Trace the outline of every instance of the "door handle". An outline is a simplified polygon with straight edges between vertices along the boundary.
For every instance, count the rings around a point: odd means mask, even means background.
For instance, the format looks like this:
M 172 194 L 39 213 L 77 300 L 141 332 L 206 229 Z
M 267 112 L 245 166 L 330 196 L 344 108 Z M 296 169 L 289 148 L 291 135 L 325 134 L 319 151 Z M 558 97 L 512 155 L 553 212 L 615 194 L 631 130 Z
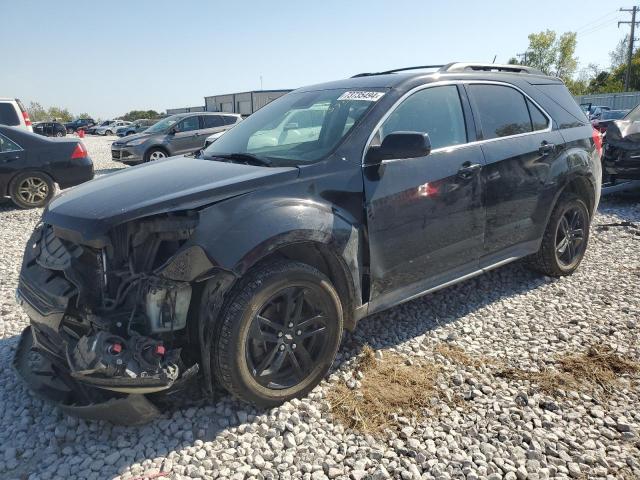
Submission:
M 464 162 L 456 174 L 460 177 L 464 179 L 468 179 L 472 177 L 479 172 L 481 168 L 481 164 L 473 164 L 469 162 Z
M 540 146 L 538 150 L 541 155 L 547 155 L 555 151 L 556 145 L 543 141 Z

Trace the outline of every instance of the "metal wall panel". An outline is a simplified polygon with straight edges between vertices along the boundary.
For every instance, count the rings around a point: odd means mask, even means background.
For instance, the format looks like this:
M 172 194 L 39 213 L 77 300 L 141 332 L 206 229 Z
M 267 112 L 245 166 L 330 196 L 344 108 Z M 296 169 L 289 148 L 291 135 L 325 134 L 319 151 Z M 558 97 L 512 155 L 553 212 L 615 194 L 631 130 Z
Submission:
M 620 92 L 622 93 L 597 94 L 578 96 L 574 97 L 578 103 L 591 103 L 594 105 L 607 106 L 613 109 L 631 109 L 640 103 L 640 92 Z

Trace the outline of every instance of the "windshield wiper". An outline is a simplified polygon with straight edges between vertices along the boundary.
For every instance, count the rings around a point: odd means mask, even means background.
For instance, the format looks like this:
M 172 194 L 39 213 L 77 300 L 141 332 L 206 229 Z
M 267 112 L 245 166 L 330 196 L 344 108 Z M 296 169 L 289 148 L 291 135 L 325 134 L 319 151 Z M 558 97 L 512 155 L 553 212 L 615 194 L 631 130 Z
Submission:
M 263 157 L 259 157 L 255 155 L 247 153 L 232 153 L 230 154 L 213 154 L 208 158 L 218 158 L 227 159 L 233 161 L 240 161 L 257 163 L 258 165 L 271 166 L 273 162 Z

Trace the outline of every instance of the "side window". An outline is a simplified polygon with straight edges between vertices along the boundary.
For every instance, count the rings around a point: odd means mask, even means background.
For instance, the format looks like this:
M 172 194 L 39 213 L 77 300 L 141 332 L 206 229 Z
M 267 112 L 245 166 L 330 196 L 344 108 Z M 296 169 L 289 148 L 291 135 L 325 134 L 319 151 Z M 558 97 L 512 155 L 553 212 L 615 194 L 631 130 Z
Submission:
M 200 117 L 196 116 L 186 118 L 179 123 L 176 127 L 176 132 L 184 132 L 196 130 L 200 129 L 199 122 L 199 118 Z
M 426 88 L 415 93 L 406 99 L 393 111 L 380 128 L 378 138 L 375 142 L 382 142 L 385 136 L 394 132 L 405 131 L 423 132 L 429 134 L 430 139 L 433 149 L 462 144 L 467 142 L 467 137 L 463 111 L 458 91 L 456 85 L 447 85 L 438 87 Z
M 223 117 L 218 115 L 205 115 L 201 118 L 203 118 L 204 126 L 203 128 L 210 128 L 219 127 L 224 125 Z
M 499 85 L 473 84 L 468 86 L 474 106 L 480 122 L 483 139 L 491 139 L 525 133 L 532 131 L 531 120 L 524 96 L 513 88 Z
M 237 117 L 236 117 L 228 115 L 222 117 L 225 125 L 232 125 L 236 123 L 237 123 Z
M 0 102 L 0 123 L 5 125 L 14 126 L 20 125 L 20 121 L 15 109 L 12 103 Z
M 20 151 L 21 149 L 17 144 L 8 138 L 2 135 L 0 135 L 0 153 L 3 153 L 15 151 Z
M 527 104 L 531 117 L 533 131 L 543 130 L 549 127 L 549 121 L 547 117 L 543 114 L 541 110 L 528 99 L 526 99 Z

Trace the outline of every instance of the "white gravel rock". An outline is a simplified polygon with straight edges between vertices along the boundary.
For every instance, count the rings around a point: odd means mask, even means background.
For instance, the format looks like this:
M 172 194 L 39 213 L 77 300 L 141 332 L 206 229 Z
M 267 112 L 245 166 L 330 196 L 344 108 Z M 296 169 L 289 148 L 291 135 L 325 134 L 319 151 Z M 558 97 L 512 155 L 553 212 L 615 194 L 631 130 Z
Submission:
M 530 383 L 498 377 L 490 366 L 462 366 L 432 352 L 440 342 L 463 348 L 470 357 L 487 357 L 520 369 L 537 370 L 551 363 L 555 355 L 607 343 L 639 361 L 638 324 L 640 313 L 640 229 L 632 227 L 594 228 L 585 261 L 573 276 L 560 279 L 541 278 L 516 263 L 361 321 L 355 334 L 347 334 L 331 378 L 344 382 L 351 380 L 356 391 L 363 378 L 353 372 L 353 359 L 360 344 L 369 343 L 376 351 L 376 359 L 384 361 L 383 349 L 396 351 L 414 363 L 419 358 L 440 362 L 447 373 L 441 382 L 446 397 L 468 398 L 461 405 L 438 403 L 439 413 L 418 421 L 410 412 L 398 418 L 399 431 L 387 438 L 347 431 L 333 421 L 326 408 L 327 381 L 319 386 L 307 397 L 268 411 L 254 409 L 225 396 L 212 405 L 171 412 L 143 427 L 124 427 L 69 418 L 28 391 L 10 366 L 19 334 L 29 321 L 13 298 L 25 243 L 42 212 L 17 210 L 9 202 L 0 206 L 0 447 L 0 478 L 130 479 L 165 472 L 169 478 L 344 479 L 431 479 L 640 478 L 638 386 L 627 381 L 614 397 L 604 400 L 573 392 L 553 398 L 540 394 Z M 640 222 L 639 199 L 604 199 L 594 223 Z M 110 160 L 110 138 L 88 137 L 84 139 L 99 176 L 125 167 Z

